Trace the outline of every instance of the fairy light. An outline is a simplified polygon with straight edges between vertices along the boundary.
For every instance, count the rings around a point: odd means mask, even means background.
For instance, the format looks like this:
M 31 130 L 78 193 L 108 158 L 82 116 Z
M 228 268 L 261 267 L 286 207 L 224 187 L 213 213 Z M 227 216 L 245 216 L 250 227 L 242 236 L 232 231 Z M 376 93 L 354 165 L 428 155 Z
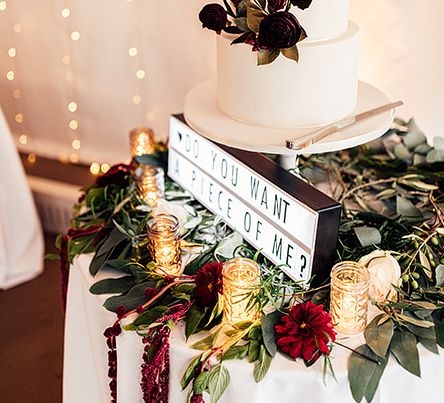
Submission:
M 6 0 L 2 0 L 1 2 L 0 0 L 0 11 L 6 11 L 7 7 L 7 5 Z
M 14 58 L 17 54 L 16 48 L 14 47 L 12 47 L 8 49 L 8 53 L 9 57 Z
M 12 96 L 16 99 L 20 99 L 21 95 L 21 90 L 19 89 L 14 89 L 12 92 Z
M 142 99 L 140 95 L 134 95 L 132 98 L 132 102 L 137 105 L 141 103 Z
M 6 73 L 6 77 L 8 81 L 13 81 L 15 77 L 15 75 L 14 71 L 11 70 Z
M 64 57 L 63 55 L 62 62 L 63 64 L 68 65 L 71 63 L 71 57 L 69 55 L 65 55 Z
M 141 69 L 139 69 L 138 71 L 137 69 L 136 76 L 139 80 L 140 78 L 140 80 L 145 78 L 145 71 Z
M 111 166 L 107 163 L 102 163 L 100 169 L 102 173 L 105 173 L 109 171 L 110 167 Z
M 71 153 L 69 157 L 70 162 L 71 162 L 75 164 L 79 162 L 79 155 L 76 153 Z
M 69 8 L 65 8 L 61 10 L 61 14 L 62 18 L 69 18 L 70 16 L 70 10 Z
M 21 136 L 20 134 L 19 140 L 20 144 L 25 145 L 28 143 L 28 139 L 27 135 L 23 134 Z
M 20 24 L 15 24 L 13 30 L 14 28 L 14 32 L 17 33 L 21 33 L 22 31 L 22 25 Z
M 100 174 L 99 173 L 101 168 L 99 163 L 97 162 L 93 162 L 90 166 L 90 172 L 94 175 Z
M 30 164 L 34 164 L 36 162 L 37 158 L 35 153 L 32 152 L 28 154 L 27 159 Z
M 77 130 L 79 125 L 78 126 L 78 121 L 74 119 L 73 119 L 69 121 L 69 128 L 72 130 Z
M 17 113 L 15 116 L 15 121 L 18 123 L 23 123 L 24 119 L 24 115 L 21 113 Z
M 73 113 L 77 111 L 77 103 L 73 101 L 71 101 L 68 105 L 68 110 Z
M 136 47 L 130 47 L 128 50 L 128 52 L 129 56 L 133 57 L 137 55 L 138 53 L 138 51 Z
M 73 31 L 71 34 L 71 38 L 73 41 L 77 41 L 81 38 L 79 37 L 81 36 L 79 31 Z
M 81 141 L 78 139 L 74 139 L 71 144 L 73 149 L 78 150 L 81 148 Z

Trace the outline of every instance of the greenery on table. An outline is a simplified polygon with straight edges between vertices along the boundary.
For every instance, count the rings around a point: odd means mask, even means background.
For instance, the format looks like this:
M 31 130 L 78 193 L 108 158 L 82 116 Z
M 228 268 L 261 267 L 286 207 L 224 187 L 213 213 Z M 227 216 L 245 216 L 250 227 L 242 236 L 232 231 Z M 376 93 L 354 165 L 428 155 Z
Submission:
M 70 264 L 78 254 L 95 252 L 89 269 L 93 277 L 100 270 L 115 269 L 123 276 L 101 281 L 93 285 L 90 291 L 95 294 L 114 294 L 105 301 L 105 308 L 118 314 L 119 318 L 114 325 L 139 332 L 146 342 L 169 333 L 177 320 L 186 319 L 186 338 L 206 330 L 207 336 L 190 347 L 203 351 L 190 364 L 182 380 L 182 387 L 192 384 L 189 398 L 197 403 L 205 390 L 210 393 L 212 401 L 217 401 L 229 383 L 229 374 L 222 362 L 228 359 L 246 359 L 254 364 L 254 377 L 257 382 L 263 379 L 277 350 L 273 328 L 292 302 L 310 299 L 328 309 L 329 284 L 310 290 L 288 278 L 256 251 L 251 249 L 216 216 L 207 211 L 188 193 L 170 181 L 166 180 L 166 199 L 184 214 L 183 247 L 194 258 L 187 262 L 183 276 L 179 278 L 162 278 L 154 272 L 146 247 L 146 222 L 152 211 L 137 196 L 131 174 L 131 165 L 117 176 L 109 175 L 87 190 L 77 206 L 72 225 L 77 231 L 85 231 L 85 235 L 65 238 L 67 259 Z M 438 345 L 444 348 L 444 255 L 444 140 L 437 138 L 434 149 L 427 144 L 425 137 L 414 124 L 397 121 L 396 127 L 376 142 L 340 152 L 300 158 L 298 173 L 312 183 L 321 187 L 344 205 L 337 250 L 337 260 L 358 260 L 377 248 L 394 252 L 403 272 L 396 289 L 399 297 L 394 301 L 373 301 L 382 313 L 369 323 L 364 334 L 366 342 L 352 353 L 349 363 L 349 380 L 354 399 L 358 402 L 365 398 L 368 402 L 372 400 L 390 354 L 409 372 L 420 377 L 418 343 L 438 354 Z M 263 274 L 259 288 L 250 299 L 250 303 L 268 311 L 271 305 L 274 311 L 256 322 L 240 323 L 229 328 L 221 323 L 221 298 L 206 307 L 194 302 L 195 276 L 206 264 L 230 259 L 236 255 L 254 258 L 261 266 Z M 154 155 L 139 157 L 139 163 L 166 165 L 166 151 L 161 151 Z M 146 361 L 155 354 L 147 346 Z M 325 369 L 330 365 L 326 355 Z

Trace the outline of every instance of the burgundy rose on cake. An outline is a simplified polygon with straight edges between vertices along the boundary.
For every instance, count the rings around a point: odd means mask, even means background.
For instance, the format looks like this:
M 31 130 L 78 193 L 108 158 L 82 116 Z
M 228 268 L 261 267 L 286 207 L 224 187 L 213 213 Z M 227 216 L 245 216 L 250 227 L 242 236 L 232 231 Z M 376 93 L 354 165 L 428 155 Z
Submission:
M 294 359 L 298 358 L 302 358 L 307 366 L 313 364 L 322 355 L 328 357 L 330 353 L 332 344 L 335 340 L 336 335 L 330 315 L 324 309 L 322 305 L 317 305 L 310 301 L 293 306 L 287 315 L 283 316 L 274 328 L 276 342 L 279 349 Z
M 250 0 L 224 1 L 224 6 L 214 3 L 205 5 L 198 15 L 203 27 L 221 34 L 223 30 L 226 34 L 239 35 L 230 43 L 235 44 L 247 44 L 251 46 L 253 51 L 258 51 L 258 65 L 271 64 L 281 53 L 286 57 L 297 62 L 299 58 L 297 43 L 305 39 L 307 35 L 294 14 L 291 13 L 291 7 L 295 6 L 303 10 L 310 6 L 312 0 L 270 0 L 266 1 Z

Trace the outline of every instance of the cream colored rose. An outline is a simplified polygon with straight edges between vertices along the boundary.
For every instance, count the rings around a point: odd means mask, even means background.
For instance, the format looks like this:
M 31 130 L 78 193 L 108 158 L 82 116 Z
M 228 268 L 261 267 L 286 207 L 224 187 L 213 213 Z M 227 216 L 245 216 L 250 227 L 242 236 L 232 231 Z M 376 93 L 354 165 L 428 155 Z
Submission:
M 396 259 L 392 256 L 390 251 L 385 251 L 377 250 L 361 258 L 359 262 L 367 268 L 370 274 L 369 297 L 379 302 L 383 302 L 387 300 L 394 300 L 398 294 L 392 286 L 397 284 L 399 279 L 401 276 L 401 269 Z

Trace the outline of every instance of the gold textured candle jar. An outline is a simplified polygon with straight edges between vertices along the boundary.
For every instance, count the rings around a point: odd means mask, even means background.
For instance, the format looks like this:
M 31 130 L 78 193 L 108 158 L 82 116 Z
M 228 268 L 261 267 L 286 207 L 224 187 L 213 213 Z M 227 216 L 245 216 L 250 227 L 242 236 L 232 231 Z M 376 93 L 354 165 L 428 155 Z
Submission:
M 164 197 L 164 172 L 162 168 L 151 165 L 140 165 L 135 169 L 134 176 L 134 180 L 138 195 L 151 207 L 156 207 L 158 199 Z
M 255 306 L 250 306 L 250 293 L 255 291 L 255 287 L 259 286 L 260 267 L 254 260 L 243 258 L 234 258 L 224 263 L 222 272 L 223 278 L 223 292 L 224 304 L 223 317 L 225 323 L 232 324 L 243 321 L 254 321 L 260 317 L 260 313 Z
M 366 268 L 358 263 L 349 261 L 337 263 L 333 268 L 331 274 L 331 293 L 330 312 L 335 328 L 338 332 L 351 335 L 361 332 L 365 329 L 367 322 L 368 303 L 369 273 Z
M 175 216 L 166 214 L 162 214 L 151 217 L 147 222 L 148 234 L 148 250 L 152 259 L 156 264 L 156 272 L 163 276 L 167 275 L 178 276 L 182 274 L 180 239 L 180 227 L 178 219 Z
M 151 154 L 155 152 L 155 144 L 154 133 L 152 129 L 143 127 L 132 130 L 129 135 L 130 141 L 130 149 L 132 157 L 140 156 L 146 154 Z

